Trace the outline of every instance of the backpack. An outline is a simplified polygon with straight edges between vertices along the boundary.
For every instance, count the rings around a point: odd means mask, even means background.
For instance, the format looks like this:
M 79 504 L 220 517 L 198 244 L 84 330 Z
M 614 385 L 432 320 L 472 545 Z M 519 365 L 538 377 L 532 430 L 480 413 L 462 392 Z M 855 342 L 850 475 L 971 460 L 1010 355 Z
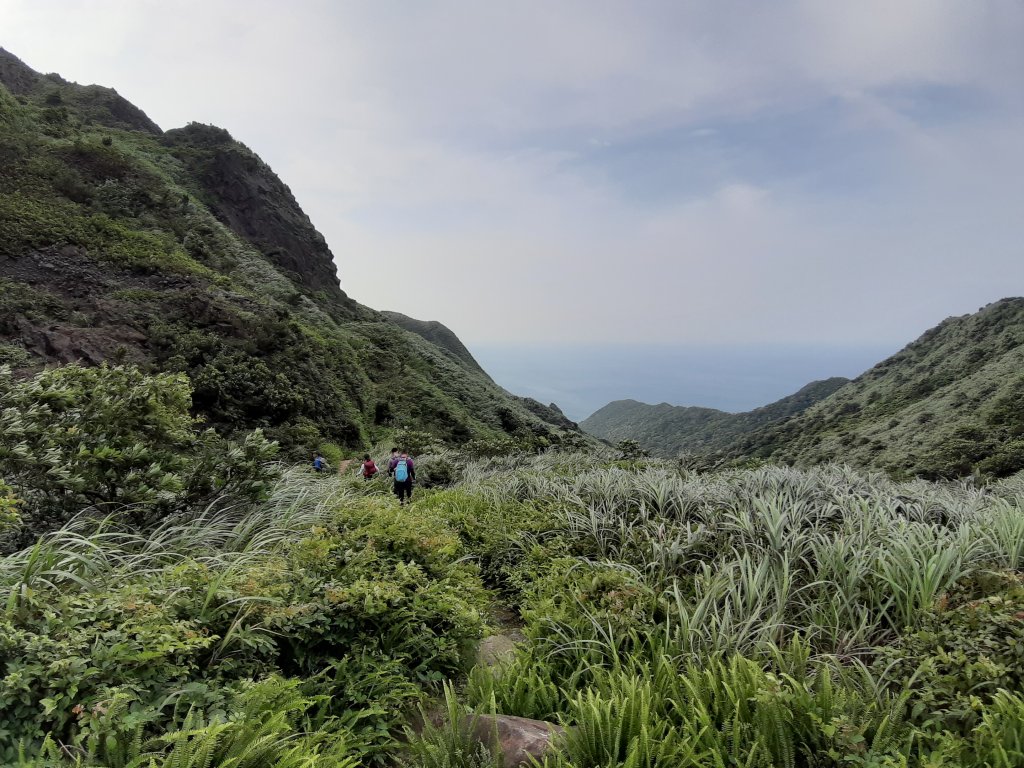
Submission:
M 319 457 L 314 459 L 313 465 L 316 470 L 321 470 L 323 467 L 323 459 Z
M 378 470 L 374 462 L 372 460 L 363 463 L 363 476 L 369 478 L 376 474 Z
M 402 459 L 396 464 L 394 476 L 397 482 L 403 482 L 409 479 L 408 464 L 405 459 Z

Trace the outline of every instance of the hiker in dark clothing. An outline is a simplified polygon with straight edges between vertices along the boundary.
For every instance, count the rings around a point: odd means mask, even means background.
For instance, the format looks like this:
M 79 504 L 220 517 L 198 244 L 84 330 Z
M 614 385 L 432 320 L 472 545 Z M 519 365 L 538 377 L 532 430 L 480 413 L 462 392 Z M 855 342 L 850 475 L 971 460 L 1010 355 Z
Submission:
M 394 477 L 394 492 L 398 498 L 400 504 L 404 505 L 407 500 L 411 501 L 412 487 L 415 476 L 414 462 L 406 451 L 402 451 L 400 455 L 390 460 L 388 467 L 388 475 Z

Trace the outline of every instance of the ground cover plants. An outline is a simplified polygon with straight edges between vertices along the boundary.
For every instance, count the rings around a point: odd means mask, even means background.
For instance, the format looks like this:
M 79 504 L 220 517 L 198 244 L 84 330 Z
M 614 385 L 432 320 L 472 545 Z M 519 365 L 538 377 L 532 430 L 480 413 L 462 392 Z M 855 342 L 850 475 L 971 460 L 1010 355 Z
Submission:
M 464 716 L 498 713 L 548 720 L 568 728 L 545 761 L 550 768 L 637 766 L 1015 766 L 1024 762 L 1024 580 L 1024 476 L 987 484 L 903 482 L 838 466 L 803 469 L 774 466 L 701 473 L 661 460 L 625 459 L 533 443 L 470 452 L 445 448 L 424 432 L 395 433 L 419 444 L 423 482 L 412 505 L 399 508 L 384 479 L 313 475 L 307 468 L 267 464 L 256 455 L 205 465 L 226 476 L 237 461 L 245 484 L 215 483 L 190 496 L 185 480 L 162 487 L 132 462 L 144 454 L 184 479 L 207 448 L 183 412 L 188 382 L 113 369 L 76 370 L 6 385 L 3 418 L 20 429 L 21 442 L 8 435 L 0 495 L 3 524 L 20 530 L 0 564 L 0 763 L 28 766 L 485 766 L 501 758 L 471 740 Z M 521 617 L 524 642 L 498 666 L 474 666 L 475 650 L 496 604 Z M 419 706 L 432 712 L 442 697 L 451 723 L 405 736 Z M 115 453 L 99 455 L 88 439 L 105 429 Z M 45 410 L 63 427 L 49 436 L 36 427 Z M 31 471 L 34 455 L 71 473 Z M 100 504 L 85 493 L 92 484 L 105 490 Z M 103 379 L 103 387 L 84 387 L 88 375 Z
M 898 482 L 836 466 L 807 470 L 773 467 L 699 474 L 660 461 L 617 462 L 554 454 L 526 461 L 478 463 L 468 468 L 459 493 L 490 499 L 493 510 L 510 501 L 546 512 L 546 524 L 529 523 L 502 584 L 521 609 L 529 642 L 504 668 L 473 670 L 467 692 L 472 704 L 510 714 L 556 720 L 575 727 L 554 764 L 580 766 L 643 765 L 1021 765 L 1018 691 L 1024 682 L 1024 590 L 1021 583 L 1024 489 L 1018 476 L 983 488 L 961 483 Z M 505 517 L 484 529 L 507 531 Z

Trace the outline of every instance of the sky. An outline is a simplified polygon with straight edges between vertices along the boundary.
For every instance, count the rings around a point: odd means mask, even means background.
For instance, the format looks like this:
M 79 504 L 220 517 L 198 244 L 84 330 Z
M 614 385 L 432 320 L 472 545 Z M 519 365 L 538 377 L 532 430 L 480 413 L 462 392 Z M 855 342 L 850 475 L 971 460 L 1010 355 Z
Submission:
M 113 87 L 166 129 L 193 121 L 218 124 L 255 150 L 283 178 L 334 251 L 343 288 L 361 303 L 447 324 L 470 346 L 632 344 L 748 347 L 754 345 L 901 346 L 944 319 L 1024 291 L 1024 4 L 1018 0 L 781 0 L 777 2 L 548 0 L 489 2 L 138 0 L 0 0 L 0 43 L 35 69 Z

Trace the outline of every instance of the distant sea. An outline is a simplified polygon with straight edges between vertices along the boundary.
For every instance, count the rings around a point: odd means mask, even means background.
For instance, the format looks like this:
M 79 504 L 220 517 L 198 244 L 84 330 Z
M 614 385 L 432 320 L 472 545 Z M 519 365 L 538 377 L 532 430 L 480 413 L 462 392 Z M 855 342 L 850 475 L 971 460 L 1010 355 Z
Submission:
M 573 420 L 580 421 L 613 400 L 632 399 L 648 403 L 711 407 L 731 412 L 741 412 L 762 406 L 793 393 L 809 382 L 834 376 L 855 377 L 897 351 L 899 347 L 828 347 L 790 346 L 728 347 L 595 345 L 591 346 L 539 346 L 478 344 L 470 347 L 471 353 L 497 383 L 514 394 L 531 397 L 546 404 L 554 402 Z

